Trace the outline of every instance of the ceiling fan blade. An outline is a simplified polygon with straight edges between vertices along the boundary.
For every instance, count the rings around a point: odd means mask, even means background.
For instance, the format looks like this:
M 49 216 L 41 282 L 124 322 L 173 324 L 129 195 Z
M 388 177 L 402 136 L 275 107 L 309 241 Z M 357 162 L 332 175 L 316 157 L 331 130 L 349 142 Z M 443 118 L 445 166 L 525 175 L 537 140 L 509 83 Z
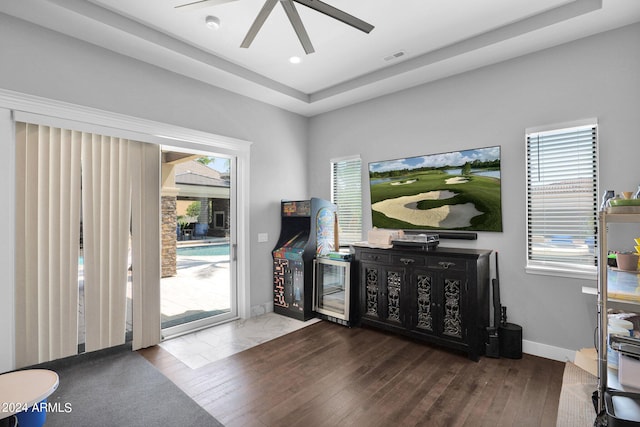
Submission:
M 284 1 L 280 1 L 304 49 L 306 54 L 314 53 L 315 51 L 305 28 L 295 6 L 291 0 Z
M 267 18 L 279 0 L 267 0 L 257 16 L 245 37 L 242 42 L 240 47 L 244 48 L 248 48 L 251 44 L 264 23 Z
M 342 22 L 366 33 L 370 33 L 374 28 L 374 26 L 349 14 L 318 0 L 292 0 L 324 14 Z
M 196 9 L 208 7 L 235 1 L 238 0 L 199 0 L 175 6 L 176 9 L 181 9 L 185 10 L 190 9 Z

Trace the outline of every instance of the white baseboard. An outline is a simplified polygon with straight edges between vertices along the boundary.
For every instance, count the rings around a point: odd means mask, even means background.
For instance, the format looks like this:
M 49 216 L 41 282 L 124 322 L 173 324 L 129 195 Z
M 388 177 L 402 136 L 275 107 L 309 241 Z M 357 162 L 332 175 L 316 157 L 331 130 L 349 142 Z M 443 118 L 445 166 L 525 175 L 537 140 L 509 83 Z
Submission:
M 569 361 L 574 362 L 576 351 L 531 341 L 523 340 L 523 353 L 563 362 Z
M 573 362 L 575 359 L 576 351 L 559 347 L 552 346 L 523 339 L 522 348 L 523 353 L 558 361 L 565 362 L 569 361 Z M 251 306 L 251 317 L 259 316 L 274 311 L 273 302 L 271 301 L 262 304 Z

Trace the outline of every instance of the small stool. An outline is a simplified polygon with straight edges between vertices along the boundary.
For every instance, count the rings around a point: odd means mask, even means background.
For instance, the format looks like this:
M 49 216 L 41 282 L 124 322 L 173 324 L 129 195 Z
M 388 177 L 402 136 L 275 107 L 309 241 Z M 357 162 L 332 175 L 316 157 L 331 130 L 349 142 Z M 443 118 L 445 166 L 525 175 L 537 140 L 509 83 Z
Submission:
M 57 389 L 59 382 L 58 375 L 53 371 L 42 369 L 26 369 L 0 375 L 0 401 L 11 404 L 0 413 L 0 425 L 12 425 L 14 413 L 20 427 L 39 427 L 43 425 L 46 418 L 46 399 Z M 36 405 L 36 410 L 32 410 Z

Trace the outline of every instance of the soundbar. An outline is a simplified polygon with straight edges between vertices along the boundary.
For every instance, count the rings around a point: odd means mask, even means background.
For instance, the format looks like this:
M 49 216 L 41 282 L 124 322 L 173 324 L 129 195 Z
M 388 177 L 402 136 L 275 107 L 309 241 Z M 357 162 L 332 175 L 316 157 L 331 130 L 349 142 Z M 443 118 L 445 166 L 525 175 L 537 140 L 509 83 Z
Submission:
M 440 239 L 449 239 L 470 240 L 477 240 L 477 233 L 473 232 L 451 232 L 436 230 L 430 230 L 428 231 L 438 235 Z M 403 230 L 407 234 L 412 234 L 417 233 L 417 230 Z

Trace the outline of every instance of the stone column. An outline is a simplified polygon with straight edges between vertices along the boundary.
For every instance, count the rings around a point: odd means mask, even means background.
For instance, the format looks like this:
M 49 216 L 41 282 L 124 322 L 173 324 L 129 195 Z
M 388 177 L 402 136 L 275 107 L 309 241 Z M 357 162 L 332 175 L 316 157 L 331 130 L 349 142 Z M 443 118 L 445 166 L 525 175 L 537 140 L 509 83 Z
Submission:
M 176 246 L 177 234 L 176 196 L 163 196 L 162 197 L 162 247 L 161 253 L 162 259 L 162 278 L 174 276 L 177 274 L 176 262 L 177 256 Z
M 162 245 L 161 252 L 162 260 L 161 267 L 162 277 L 169 277 L 177 275 L 177 199 L 178 189 L 175 185 L 175 178 L 174 165 L 166 163 L 162 165 L 162 204 L 161 208 L 162 216 L 162 234 L 161 239 Z

